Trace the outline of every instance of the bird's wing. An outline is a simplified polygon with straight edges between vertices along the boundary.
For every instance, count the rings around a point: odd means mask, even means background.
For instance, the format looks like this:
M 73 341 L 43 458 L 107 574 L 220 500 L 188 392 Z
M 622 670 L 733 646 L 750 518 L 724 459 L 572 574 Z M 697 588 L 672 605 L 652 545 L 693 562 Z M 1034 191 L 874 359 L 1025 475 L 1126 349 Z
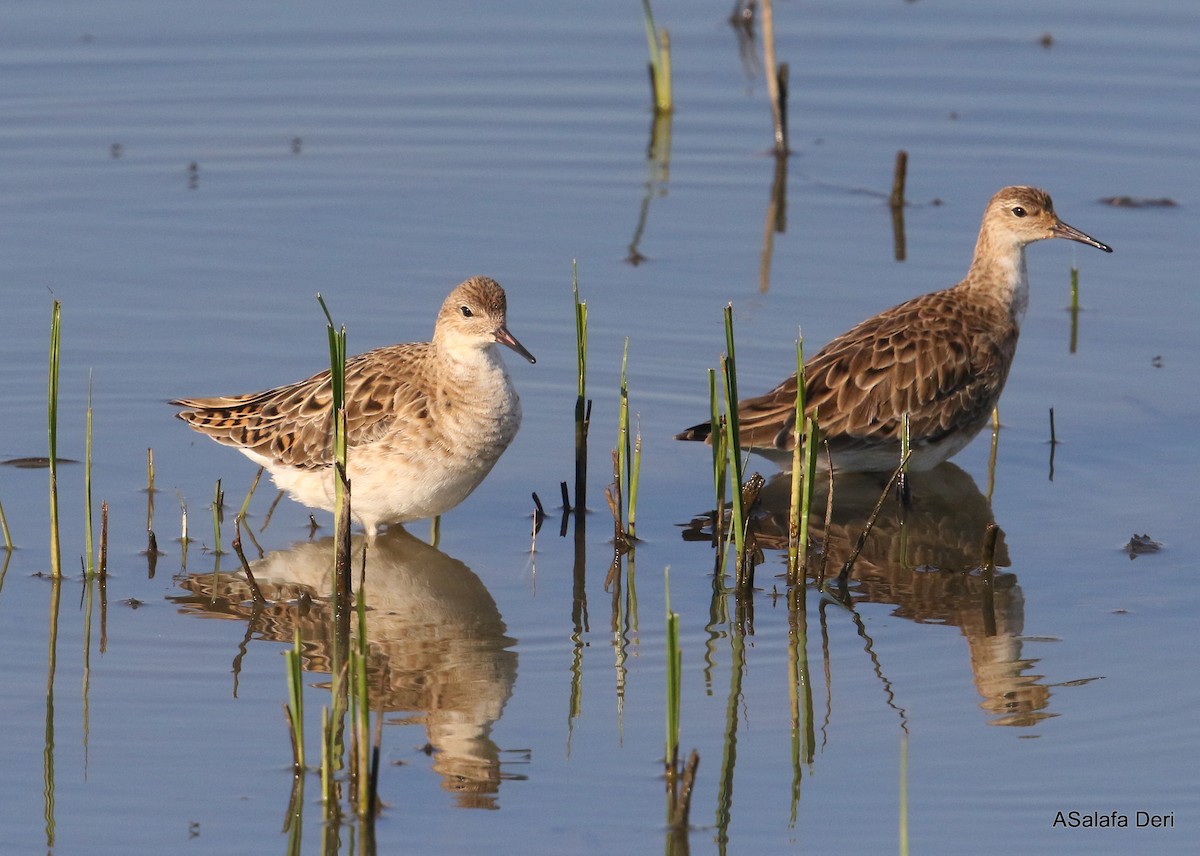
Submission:
M 899 441 L 905 412 L 909 415 L 910 435 L 930 442 L 963 428 L 989 413 L 1003 387 L 1016 343 L 1017 327 L 1010 322 L 998 324 L 992 310 L 968 305 L 948 290 L 917 298 L 871 318 L 833 340 L 806 364 L 806 415 L 816 411 L 821 433 L 830 443 L 851 445 Z M 786 450 L 794 447 L 795 374 L 769 392 L 739 405 L 740 439 L 745 446 Z
M 261 392 L 237 396 L 181 399 L 170 402 L 184 408 L 178 415 L 193 428 L 223 444 L 241 448 L 279 463 L 300 467 L 327 467 L 333 460 L 332 376 L 328 370 L 301 381 Z M 428 394 L 418 383 L 421 373 L 412 369 L 424 360 L 429 346 L 423 343 L 384 347 L 346 360 L 345 397 L 347 416 L 347 446 L 352 447 L 369 443 L 387 433 L 396 424 L 426 412 Z

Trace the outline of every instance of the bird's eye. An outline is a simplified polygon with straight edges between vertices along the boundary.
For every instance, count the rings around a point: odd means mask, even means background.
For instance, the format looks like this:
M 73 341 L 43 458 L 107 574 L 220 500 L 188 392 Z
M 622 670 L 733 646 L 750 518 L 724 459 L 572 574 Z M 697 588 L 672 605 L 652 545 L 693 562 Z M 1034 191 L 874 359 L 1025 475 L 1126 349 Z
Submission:
M 463 317 L 469 318 L 473 317 L 473 313 L 469 306 L 464 305 L 460 307 L 460 311 Z
M 1018 217 L 1026 217 L 1026 212 L 1024 208 L 1020 206 L 1017 206 L 1012 209 L 1013 214 Z

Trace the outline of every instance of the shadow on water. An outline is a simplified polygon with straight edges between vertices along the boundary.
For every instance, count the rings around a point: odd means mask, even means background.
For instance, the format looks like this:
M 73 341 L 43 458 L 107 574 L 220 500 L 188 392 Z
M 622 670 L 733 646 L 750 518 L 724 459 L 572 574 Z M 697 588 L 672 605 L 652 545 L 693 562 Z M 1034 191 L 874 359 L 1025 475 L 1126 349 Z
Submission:
M 511 695 L 517 672 L 517 655 L 495 601 L 480 579 L 464 564 L 396 527 L 390 528 L 368 552 L 365 594 L 368 611 L 368 679 L 372 709 L 409 714 L 392 723 L 424 725 L 434 769 L 441 777 L 443 788 L 456 794 L 458 807 L 496 809 L 501 781 L 526 778 L 503 771 L 501 765 L 527 760 L 519 755 L 506 759 L 489 735 Z M 253 576 L 269 602 L 265 608 L 256 608 L 243 573 L 197 573 L 180 578 L 177 583 L 188 593 L 168 598 L 189 615 L 247 621 L 246 637 L 233 662 L 236 676 L 249 639 L 290 644 L 298 627 L 302 641 L 304 671 L 328 674 L 331 666 L 330 562 L 333 554 L 332 537 L 271 553 L 251 564 Z M 355 535 L 353 553 L 362 551 L 362 536 Z

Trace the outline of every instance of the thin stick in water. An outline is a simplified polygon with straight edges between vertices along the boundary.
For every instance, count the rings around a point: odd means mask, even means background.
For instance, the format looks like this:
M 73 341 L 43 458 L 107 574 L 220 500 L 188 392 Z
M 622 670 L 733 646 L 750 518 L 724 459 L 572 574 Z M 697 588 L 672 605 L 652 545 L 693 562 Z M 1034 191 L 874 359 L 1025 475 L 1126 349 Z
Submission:
M 861 552 L 887 497 L 893 486 L 899 479 L 908 461 L 906 456 L 894 472 L 885 486 L 864 527 L 857 540 L 855 547 L 843 566 L 838 578 L 839 586 L 844 588 L 847 580 Z
M 101 529 L 99 550 L 98 573 L 102 583 L 106 580 L 107 566 L 108 532 L 108 517 L 109 507 L 107 501 L 102 501 L 100 506 L 101 510 Z
M 232 546 L 238 558 L 249 585 L 254 603 L 259 606 L 265 606 L 267 602 L 258 585 L 242 548 L 240 527 L 241 521 L 240 517 L 235 519 L 235 534 Z
M 788 155 L 788 150 L 786 110 L 787 86 L 787 75 L 786 66 L 779 67 L 776 58 L 772 0 L 762 0 L 762 23 L 764 68 L 766 79 L 768 96 L 772 113 L 774 136 L 774 150 L 777 155 Z
M 256 490 L 265 468 L 260 466 L 252 481 L 252 483 L 242 504 L 237 516 L 238 520 L 245 520 L 250 502 Z
M 906 176 L 908 156 L 906 150 L 899 150 L 896 154 L 892 189 L 889 200 L 890 207 L 899 208 L 905 206 L 905 194 Z

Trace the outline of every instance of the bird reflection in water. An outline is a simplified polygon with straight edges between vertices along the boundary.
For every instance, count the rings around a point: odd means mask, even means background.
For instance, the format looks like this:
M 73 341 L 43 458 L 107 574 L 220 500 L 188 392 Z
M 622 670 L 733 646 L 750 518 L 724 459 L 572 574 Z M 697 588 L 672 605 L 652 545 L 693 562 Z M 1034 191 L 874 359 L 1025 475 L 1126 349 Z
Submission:
M 958 627 L 966 639 L 975 684 L 991 725 L 1030 726 L 1056 714 L 1047 710 L 1051 693 L 1042 676 L 1028 673 L 1038 660 L 1023 657 L 1024 595 L 1013 572 L 984 572 L 982 558 L 984 535 L 993 518 L 990 504 L 967 473 L 952 463 L 944 463 L 929 471 L 908 474 L 911 500 L 907 507 L 890 498 L 884 502 L 849 576 L 850 603 L 894 604 L 893 615 L 919 623 Z M 810 570 L 824 565 L 827 575 L 836 576 L 854 550 L 887 483 L 886 474 L 844 473 L 836 476 L 829 528 L 825 529 L 827 478 L 817 478 L 810 528 L 814 552 L 810 556 Z M 787 551 L 790 474 L 781 472 L 768 483 L 760 498 L 761 505 L 751 524 L 759 548 Z M 1002 568 L 1010 564 L 1002 533 L 995 547 L 994 565 Z M 705 540 L 710 536 L 700 528 L 708 521 L 694 521 L 684 538 Z
M 367 607 L 368 681 L 373 709 L 412 715 L 390 722 L 423 723 L 435 769 L 445 789 L 456 794 L 459 807 L 497 809 L 500 781 L 525 777 L 501 770 L 501 751 L 489 736 L 511 694 L 517 671 L 517 655 L 495 602 L 481 580 L 466 565 L 395 526 L 378 536 L 367 554 L 365 597 Z M 303 647 L 303 667 L 308 672 L 330 671 L 333 621 L 330 608 L 333 543 L 331 538 L 315 542 L 303 542 L 251 563 L 252 572 L 269 605 L 256 610 L 243 573 L 191 574 L 177 581 L 189 594 L 169 598 L 188 614 L 248 621 L 247 637 L 290 644 L 299 625 Z M 362 536 L 355 537 L 351 555 L 362 556 Z M 505 758 L 505 765 L 524 759 L 519 755 Z

